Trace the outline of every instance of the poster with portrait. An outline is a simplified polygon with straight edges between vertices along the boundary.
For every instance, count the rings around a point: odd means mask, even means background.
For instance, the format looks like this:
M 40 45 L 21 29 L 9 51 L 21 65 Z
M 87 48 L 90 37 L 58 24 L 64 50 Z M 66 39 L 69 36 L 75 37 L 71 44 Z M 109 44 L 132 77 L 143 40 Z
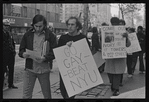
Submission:
M 129 34 L 128 35 L 129 39 L 131 43 L 131 45 L 130 46 L 126 48 L 127 53 L 131 53 L 141 51 L 141 48 L 137 37 L 136 33 L 131 33 Z
M 85 38 L 83 39 L 72 43 L 71 47 L 68 47 L 67 45 L 56 48 L 54 50 L 55 57 L 57 62 L 60 73 L 66 89 L 69 96 L 70 97 L 74 95 L 78 94 L 82 92 L 98 85 L 102 84 L 103 82 L 102 78 L 99 72 L 96 64 L 93 57 L 89 47 Z
M 105 59 L 121 58 L 126 58 L 126 38 L 122 37 L 122 34 L 126 32 L 125 27 L 123 26 L 104 26 L 102 27 L 101 27 L 102 43 L 102 58 Z

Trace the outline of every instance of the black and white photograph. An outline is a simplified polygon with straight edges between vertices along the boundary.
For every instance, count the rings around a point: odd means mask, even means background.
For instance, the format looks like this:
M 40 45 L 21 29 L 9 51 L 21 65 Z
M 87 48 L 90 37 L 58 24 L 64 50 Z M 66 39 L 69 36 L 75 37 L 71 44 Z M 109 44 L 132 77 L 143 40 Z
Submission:
M 146 99 L 146 52 L 145 48 L 146 36 L 146 3 L 71 3 L 49 3 L 45 2 L 41 3 L 27 3 L 2 3 L 3 41 L 3 54 L 2 89 L 2 99 Z M 104 37 L 101 28 L 104 26 L 110 27 L 117 26 L 123 26 L 126 30 L 121 36 L 127 40 L 123 44 L 124 49 L 130 48 L 132 40 L 130 40 L 128 35 L 134 33 L 136 34 L 139 50 L 128 51 L 123 50 L 125 54 L 125 57 L 121 57 L 121 53 L 117 53 L 118 51 L 122 50 L 119 46 L 111 45 L 114 41 L 114 34 L 119 32 L 105 32 Z M 105 50 L 109 51 L 107 55 L 111 56 L 116 53 L 120 57 L 103 57 L 106 51 Z M 112 48 L 114 46 L 114 53 L 103 47 Z M 102 41 L 105 41 L 104 47 Z

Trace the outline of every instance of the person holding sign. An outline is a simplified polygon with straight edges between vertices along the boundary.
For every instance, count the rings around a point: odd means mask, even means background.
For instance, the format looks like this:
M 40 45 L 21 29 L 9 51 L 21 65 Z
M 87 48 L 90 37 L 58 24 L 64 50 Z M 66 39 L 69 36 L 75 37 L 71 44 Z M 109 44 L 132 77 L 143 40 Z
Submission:
M 23 82 L 23 98 L 26 99 L 32 98 L 32 93 L 36 79 L 37 77 L 41 86 L 42 92 L 45 99 L 50 99 L 51 97 L 50 80 L 49 81 L 50 69 L 49 62 L 53 60 L 55 57 L 53 53 L 53 48 L 55 48 L 57 46 L 56 37 L 47 27 L 47 22 L 44 16 L 40 15 L 35 15 L 32 22 L 33 29 L 31 29 L 25 33 L 22 39 L 19 50 L 19 56 L 22 58 L 26 58 L 25 67 L 24 77 Z
M 77 19 L 79 18 L 74 17 L 70 17 L 66 22 L 66 23 L 68 30 L 68 34 L 62 35 L 59 39 L 58 43 L 58 47 L 65 45 L 71 46 L 72 42 L 74 42 L 80 40 L 84 38 L 86 38 L 87 41 L 89 46 L 90 46 L 90 44 L 86 36 L 79 32 L 82 28 L 82 26 L 79 20 Z M 69 98 L 68 94 L 64 85 L 64 83 L 60 74 L 60 90 L 63 97 L 65 99 Z M 74 99 L 75 96 L 71 96 L 73 97 L 70 97 L 70 99 Z
M 112 59 L 106 59 L 105 67 L 105 71 L 108 75 L 111 85 L 111 89 L 113 92 L 113 96 L 115 96 L 119 95 L 119 88 L 121 77 L 125 70 L 126 66 L 126 58 L 116 58 Z M 112 17 L 110 21 L 111 21 L 112 26 L 119 26 L 119 18 L 115 17 Z M 126 38 L 126 47 L 129 47 L 131 43 L 130 42 L 128 38 L 128 34 L 126 33 L 125 32 L 122 36 Z
M 127 53 L 127 70 L 128 76 L 130 79 L 133 75 L 132 64 L 133 52 L 131 53 Z M 135 32 L 135 29 L 133 28 L 129 28 L 128 30 L 128 34 L 129 32 L 130 34 Z
M 140 75 L 141 74 L 143 74 L 145 70 L 144 67 L 143 55 L 145 52 L 145 34 L 143 32 L 143 27 L 142 26 L 138 26 L 137 31 L 137 35 L 141 49 L 143 50 L 138 52 L 133 53 L 133 59 L 132 66 L 133 72 L 134 72 L 137 61 L 138 56 L 139 58 L 139 63 L 140 61 L 139 66 Z

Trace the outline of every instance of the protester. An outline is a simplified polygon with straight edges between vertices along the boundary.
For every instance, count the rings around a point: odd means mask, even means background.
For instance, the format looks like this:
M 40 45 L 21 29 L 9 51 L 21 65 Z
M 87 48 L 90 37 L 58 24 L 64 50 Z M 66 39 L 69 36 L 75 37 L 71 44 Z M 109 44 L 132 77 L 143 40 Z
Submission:
M 121 77 L 121 76 L 124 72 L 126 67 L 126 58 L 116 58 L 114 59 L 106 59 L 105 67 L 105 71 L 108 75 L 111 85 L 111 89 L 113 92 L 113 96 L 115 96 L 119 95 L 119 88 Z M 112 26 L 119 26 L 119 18 L 115 17 L 112 17 L 110 21 L 111 21 Z M 128 34 L 126 33 L 125 32 L 122 36 L 126 38 L 126 47 L 129 47 L 130 46 L 130 42 L 128 38 Z
M 139 56 L 139 60 L 140 64 L 139 62 L 139 68 L 140 74 L 143 74 L 145 72 L 144 65 L 143 56 L 145 52 L 145 34 L 143 32 L 143 27 L 142 26 L 138 26 L 137 31 L 137 35 L 138 39 L 141 49 L 141 51 L 133 53 L 133 59 L 131 60 L 133 60 L 132 64 L 133 74 L 135 70 L 135 68 L 137 61 L 138 56 Z
M 33 29 L 31 29 L 25 33 L 22 39 L 19 50 L 19 56 L 22 58 L 26 58 L 25 67 L 24 77 L 23 82 L 23 98 L 26 99 L 32 98 L 32 94 L 36 78 L 38 78 L 39 82 L 40 83 L 42 92 L 45 99 L 50 99 L 51 97 L 50 80 L 49 81 L 50 73 L 50 69 L 49 62 L 53 60 L 55 57 L 54 58 L 53 48 L 57 47 L 56 38 L 52 32 L 48 29 L 47 28 L 47 22 L 44 16 L 40 15 L 35 15 L 32 21 L 32 25 Z M 40 57 L 36 57 L 36 60 L 33 60 L 33 59 L 29 57 L 32 56 L 32 55 L 26 52 L 27 49 L 32 51 L 36 51 L 40 53 L 43 53 L 43 45 L 46 41 L 48 43 L 44 46 L 46 47 L 46 52 L 44 56 Z
M 4 83 L 4 74 L 7 73 L 8 69 L 7 71 L 7 66 L 9 70 L 8 81 L 8 85 L 9 83 L 8 87 L 11 88 L 16 88 L 18 87 L 14 86 L 13 82 L 14 68 L 14 61 L 16 60 L 14 60 L 16 52 L 15 51 L 15 45 L 13 39 L 12 39 L 9 31 L 10 29 L 9 30 L 10 26 L 10 23 L 8 19 L 3 19 L 3 79 L 2 77 L 3 81 L 3 85 Z
M 15 48 L 15 44 L 12 33 L 10 31 L 10 26 L 11 25 L 7 26 L 6 30 L 9 32 L 11 40 L 11 42 L 13 46 L 14 53 L 9 56 L 9 61 L 7 66 L 8 70 L 8 86 L 9 88 L 13 88 L 17 89 L 19 87 L 14 86 L 13 81 L 14 76 L 14 72 L 15 58 L 16 53 Z
M 132 57 L 133 53 L 127 53 L 127 70 L 128 76 L 130 79 L 133 75 L 132 65 L 132 61 L 133 55 Z M 128 33 L 129 31 L 129 35 L 130 34 L 135 32 L 134 28 L 129 28 Z
M 99 50 L 101 47 L 99 43 L 99 34 L 97 28 L 98 27 L 93 27 L 92 29 L 92 33 L 93 33 L 91 37 L 92 41 L 92 54 L 95 54 L 98 50 L 99 52 Z
M 101 50 L 101 34 L 98 33 L 97 27 L 93 27 L 92 29 L 92 33 L 93 33 L 91 38 L 92 40 L 92 54 L 94 55 L 97 51 Z M 105 64 L 101 65 L 98 69 L 100 73 L 102 73 L 104 69 L 104 65 Z
M 66 22 L 66 23 L 68 30 L 68 34 L 62 35 L 61 36 L 59 39 L 58 44 L 59 47 L 65 45 L 71 46 L 72 42 L 74 42 L 80 40 L 84 38 L 86 38 L 87 41 L 90 47 L 90 44 L 86 36 L 79 32 L 79 30 L 83 29 L 82 28 L 82 26 L 79 20 L 77 19 L 79 18 L 74 17 L 70 17 Z M 64 85 L 61 75 L 59 73 L 60 79 L 60 90 L 63 97 L 65 99 L 69 98 L 68 94 Z M 74 99 L 75 95 L 71 97 L 70 98 L 70 99 Z

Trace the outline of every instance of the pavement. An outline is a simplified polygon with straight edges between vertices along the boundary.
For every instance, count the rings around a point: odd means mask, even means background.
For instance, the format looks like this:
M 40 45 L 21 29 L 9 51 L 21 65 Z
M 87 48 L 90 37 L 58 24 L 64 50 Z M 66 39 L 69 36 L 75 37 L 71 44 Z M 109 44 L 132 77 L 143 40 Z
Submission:
M 110 87 L 109 80 L 106 73 L 101 73 L 101 77 L 103 78 L 104 83 L 95 87 L 85 91 L 76 95 L 75 99 L 96 99 L 100 98 L 108 99 L 113 98 L 115 99 L 124 98 L 122 99 L 127 98 L 145 98 L 145 78 L 146 74 L 139 74 L 139 70 L 138 65 L 140 63 L 137 63 L 135 72 L 132 78 L 128 78 L 127 76 L 129 75 L 126 73 L 124 73 L 123 84 L 122 88 L 121 86 L 120 89 L 120 95 L 118 96 L 112 96 L 112 93 Z M 50 76 L 51 89 L 52 99 L 63 99 L 60 92 L 59 87 L 59 72 L 56 61 L 54 59 L 53 68 L 51 71 Z M 3 99 L 22 99 L 23 86 L 23 82 L 19 82 L 21 83 L 14 84 L 19 88 L 17 89 L 11 89 L 5 88 L 3 91 Z M 42 94 L 41 88 L 38 80 L 36 80 L 35 86 L 33 92 L 33 99 L 44 99 L 43 95 Z M 17 63 L 16 64 L 17 66 Z

